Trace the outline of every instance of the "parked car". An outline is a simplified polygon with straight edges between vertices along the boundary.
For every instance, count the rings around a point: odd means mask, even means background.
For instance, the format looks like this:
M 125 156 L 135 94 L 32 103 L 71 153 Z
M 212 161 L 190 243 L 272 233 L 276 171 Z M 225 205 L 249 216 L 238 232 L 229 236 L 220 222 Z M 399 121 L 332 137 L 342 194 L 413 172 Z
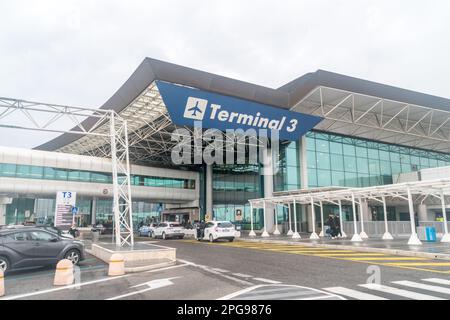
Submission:
M 208 240 L 211 242 L 215 242 L 222 239 L 227 240 L 230 242 L 234 241 L 235 237 L 235 233 L 236 231 L 235 227 L 231 222 L 227 221 L 211 221 L 206 224 L 203 236 L 203 238 L 197 240 Z
M 61 237 L 70 239 L 74 239 L 73 235 L 67 232 L 69 231 L 64 231 L 56 227 L 49 225 L 36 225 L 37 228 L 41 228 L 49 232 L 54 233 Z
M 161 238 L 164 240 L 171 238 L 176 238 L 180 239 L 184 238 L 185 233 L 183 228 L 179 223 L 175 222 L 162 222 L 161 224 L 160 222 L 152 232 L 153 238 Z
M 156 223 L 152 223 L 146 226 L 141 226 L 143 227 L 139 228 L 138 233 L 139 237 L 147 236 L 148 237 L 152 237 L 152 232 L 153 234 L 154 230 L 158 224 Z
M 0 268 L 5 272 L 12 270 L 23 269 L 27 269 L 57 264 L 57 262 L 63 259 L 67 259 L 76 264 L 85 259 L 85 252 L 84 245 L 81 241 L 65 238 L 39 227 L 25 227 L 19 228 L 0 229 Z

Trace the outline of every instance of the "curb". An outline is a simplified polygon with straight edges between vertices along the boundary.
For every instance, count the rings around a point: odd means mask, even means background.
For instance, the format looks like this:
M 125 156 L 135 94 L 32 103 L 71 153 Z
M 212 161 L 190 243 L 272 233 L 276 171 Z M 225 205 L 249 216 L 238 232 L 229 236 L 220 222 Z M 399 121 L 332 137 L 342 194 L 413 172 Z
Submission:
M 125 273 L 136 273 L 153 270 L 153 269 L 157 269 L 167 267 L 172 266 L 176 264 L 176 261 L 169 261 L 171 262 L 166 262 L 155 264 L 137 267 L 125 267 Z
M 443 260 L 450 260 L 450 255 L 448 254 L 430 253 L 426 252 L 402 250 L 398 249 L 375 248 L 371 247 L 344 245 L 337 245 L 316 243 L 300 242 L 295 242 L 279 240 L 270 240 L 248 239 L 242 239 L 242 238 L 237 241 L 249 242 L 262 243 L 271 243 L 293 245 L 301 246 L 314 247 L 328 248 L 350 250 L 363 252 L 380 253 L 385 253 L 393 255 L 428 258 Z

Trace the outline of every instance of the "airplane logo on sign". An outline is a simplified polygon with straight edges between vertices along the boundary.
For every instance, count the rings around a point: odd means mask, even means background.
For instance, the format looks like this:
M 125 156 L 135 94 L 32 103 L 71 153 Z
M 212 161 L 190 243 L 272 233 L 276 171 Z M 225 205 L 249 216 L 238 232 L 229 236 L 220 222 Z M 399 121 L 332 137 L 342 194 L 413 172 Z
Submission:
M 207 100 L 191 97 L 189 97 L 187 101 L 186 108 L 185 107 L 184 117 L 187 118 L 197 120 L 203 120 L 205 111 L 207 107 L 208 103 L 208 101 Z

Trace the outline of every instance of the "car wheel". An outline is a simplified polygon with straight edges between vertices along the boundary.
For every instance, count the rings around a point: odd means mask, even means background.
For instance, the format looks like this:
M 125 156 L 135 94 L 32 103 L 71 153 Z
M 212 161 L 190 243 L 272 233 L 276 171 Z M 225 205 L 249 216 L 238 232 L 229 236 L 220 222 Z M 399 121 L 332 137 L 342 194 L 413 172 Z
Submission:
M 162 239 L 165 240 L 166 240 L 166 235 L 164 231 L 162 234 Z
M 228 242 L 233 242 L 234 240 L 234 238 L 232 238 L 228 240 L 230 241 Z
M 184 237 L 185 236 L 180 236 L 179 239 L 183 239 Z
M 70 249 L 65 255 L 65 259 L 67 259 L 71 261 L 74 265 L 77 265 L 79 263 L 81 256 L 80 252 L 79 251 L 75 249 Z
M 212 234 L 210 234 L 209 239 L 210 242 L 214 242 L 214 238 Z
M 6 272 L 9 268 L 9 262 L 7 258 L 2 256 L 0 256 L 0 268 L 5 274 Z

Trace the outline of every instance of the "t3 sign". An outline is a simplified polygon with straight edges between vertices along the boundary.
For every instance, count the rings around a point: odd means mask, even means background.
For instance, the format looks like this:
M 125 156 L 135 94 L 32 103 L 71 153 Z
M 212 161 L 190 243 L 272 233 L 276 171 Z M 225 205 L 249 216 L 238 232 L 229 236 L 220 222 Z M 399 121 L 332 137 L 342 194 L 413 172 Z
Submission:
M 270 130 L 278 130 L 280 140 L 286 140 L 295 141 L 316 126 L 322 119 L 320 117 L 304 114 L 246 100 L 182 86 L 161 81 L 156 81 L 157 86 L 164 102 L 167 108 L 172 121 L 176 125 L 193 127 L 195 121 L 202 121 L 202 128 L 214 128 L 223 131 L 230 129 L 241 129 L 246 130 L 251 129 L 255 129 L 257 133 L 261 129 L 267 129 L 270 136 Z

